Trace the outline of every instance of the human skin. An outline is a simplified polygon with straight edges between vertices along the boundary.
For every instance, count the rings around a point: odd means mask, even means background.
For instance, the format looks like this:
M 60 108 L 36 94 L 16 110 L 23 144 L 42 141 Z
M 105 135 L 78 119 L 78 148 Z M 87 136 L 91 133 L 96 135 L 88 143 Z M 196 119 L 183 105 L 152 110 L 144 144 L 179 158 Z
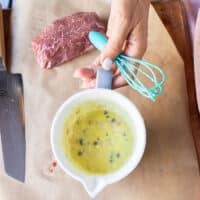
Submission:
M 91 88 L 95 87 L 96 75 L 96 71 L 99 66 L 105 66 L 105 62 L 106 61 L 113 60 L 118 54 L 122 52 L 128 56 L 139 58 L 143 56 L 146 50 L 147 44 L 147 36 L 148 20 L 148 16 L 150 4 L 150 0 L 113 0 L 111 3 L 110 15 L 109 17 L 106 35 L 108 38 L 108 42 L 99 56 L 88 66 L 84 66 L 76 70 L 73 76 L 82 80 L 82 88 Z M 111 67 L 113 74 L 113 88 L 118 88 L 127 85 L 126 81 L 124 79 L 113 63 Z M 107 64 L 112 62 L 106 62 Z

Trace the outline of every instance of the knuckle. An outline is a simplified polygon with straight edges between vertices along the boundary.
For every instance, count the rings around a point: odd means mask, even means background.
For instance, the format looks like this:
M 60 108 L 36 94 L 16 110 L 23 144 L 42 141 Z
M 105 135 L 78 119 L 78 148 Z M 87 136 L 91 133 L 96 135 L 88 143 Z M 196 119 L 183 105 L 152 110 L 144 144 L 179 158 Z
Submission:
M 108 43 L 106 50 L 109 51 L 113 52 L 114 53 L 119 53 L 121 50 L 121 43 L 120 42 L 110 41 L 112 42 Z
M 110 45 L 110 50 L 116 53 L 120 52 L 121 50 L 121 46 L 118 44 L 114 44 L 113 42 L 113 45 Z
M 147 47 L 147 43 L 145 42 L 143 43 L 138 44 L 131 48 L 128 48 L 128 51 L 126 52 L 128 56 L 140 58 L 145 54 Z

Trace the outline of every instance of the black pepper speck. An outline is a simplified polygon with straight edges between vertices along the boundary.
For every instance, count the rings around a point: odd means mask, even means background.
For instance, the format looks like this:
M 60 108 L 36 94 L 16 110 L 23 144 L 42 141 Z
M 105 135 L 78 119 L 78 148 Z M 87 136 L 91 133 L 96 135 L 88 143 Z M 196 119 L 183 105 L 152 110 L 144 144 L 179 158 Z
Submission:
M 97 146 L 95 145 L 98 145 L 98 141 L 94 141 L 93 144 L 93 145 Z
M 78 156 L 82 156 L 83 152 L 82 151 L 78 151 L 77 155 L 78 153 Z
M 108 111 L 106 109 L 104 112 L 104 115 L 107 115 L 108 113 Z
M 120 157 L 120 153 L 117 153 L 116 156 L 118 159 Z
M 81 145 L 84 145 L 84 139 L 82 137 L 79 141 L 80 146 Z
M 112 118 L 111 122 L 115 122 L 117 120 L 114 118 Z

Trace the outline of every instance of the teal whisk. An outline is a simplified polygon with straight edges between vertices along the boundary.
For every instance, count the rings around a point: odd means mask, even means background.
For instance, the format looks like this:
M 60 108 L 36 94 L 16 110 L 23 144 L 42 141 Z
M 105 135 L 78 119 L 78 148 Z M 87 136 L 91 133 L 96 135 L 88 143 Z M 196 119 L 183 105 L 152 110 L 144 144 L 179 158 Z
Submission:
M 155 102 L 157 96 L 163 93 L 163 85 L 166 79 L 166 76 L 164 71 L 159 67 L 146 61 L 135 58 L 133 58 L 126 56 L 122 54 L 120 54 L 115 58 L 114 63 L 116 64 L 122 75 L 130 86 L 134 89 L 136 90 L 145 97 L 150 99 Z M 99 50 L 101 51 L 106 44 L 107 43 L 107 39 L 104 35 L 99 32 L 95 31 L 91 31 L 89 34 L 89 39 L 94 46 Z

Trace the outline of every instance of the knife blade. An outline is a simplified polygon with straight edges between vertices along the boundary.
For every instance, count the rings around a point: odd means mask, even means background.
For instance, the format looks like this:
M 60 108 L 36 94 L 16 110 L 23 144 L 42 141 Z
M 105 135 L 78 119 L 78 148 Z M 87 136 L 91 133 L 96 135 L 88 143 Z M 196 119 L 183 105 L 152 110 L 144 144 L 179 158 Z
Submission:
M 21 74 L 12 74 L 6 71 L 6 67 L 3 63 L 2 58 L 0 58 L 0 129 L 3 157 L 4 164 L 4 168 L 7 174 L 12 177 L 20 181 L 24 182 L 25 178 L 25 136 L 23 104 L 23 87 L 22 78 Z M 5 47 L 5 45 L 1 43 L 4 42 L 3 22 L 2 11 L 0 7 L 0 43 L 1 53 L 6 51 L 1 47 Z M 5 53 L 3 53 L 4 59 L 5 64 Z

